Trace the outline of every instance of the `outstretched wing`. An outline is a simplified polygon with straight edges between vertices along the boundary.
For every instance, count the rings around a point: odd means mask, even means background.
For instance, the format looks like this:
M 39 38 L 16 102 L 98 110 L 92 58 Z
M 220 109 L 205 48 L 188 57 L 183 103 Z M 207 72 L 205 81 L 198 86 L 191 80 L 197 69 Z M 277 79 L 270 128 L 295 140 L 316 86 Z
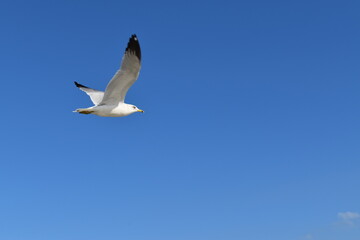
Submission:
M 76 87 L 77 87 L 81 90 L 85 92 L 86 94 L 90 96 L 91 100 L 94 104 L 94 105 L 98 105 L 102 100 L 104 95 L 104 92 L 90 88 L 80 84 L 75 81 L 74 84 L 75 82 Z
M 139 43 L 136 35 L 134 33 L 130 38 L 124 55 L 122 59 L 121 67 L 120 68 L 113 77 L 107 86 L 103 99 L 99 105 L 116 105 L 120 102 L 124 102 L 125 97 L 128 90 L 137 79 L 138 77 L 141 66 L 141 52 Z

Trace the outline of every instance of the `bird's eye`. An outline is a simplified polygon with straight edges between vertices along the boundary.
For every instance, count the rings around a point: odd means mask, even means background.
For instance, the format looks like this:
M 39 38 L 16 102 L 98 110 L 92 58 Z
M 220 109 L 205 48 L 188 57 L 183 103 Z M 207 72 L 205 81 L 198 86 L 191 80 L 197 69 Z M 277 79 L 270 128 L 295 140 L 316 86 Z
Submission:
M 133 105 L 133 109 L 136 109 L 135 105 L 134 107 Z

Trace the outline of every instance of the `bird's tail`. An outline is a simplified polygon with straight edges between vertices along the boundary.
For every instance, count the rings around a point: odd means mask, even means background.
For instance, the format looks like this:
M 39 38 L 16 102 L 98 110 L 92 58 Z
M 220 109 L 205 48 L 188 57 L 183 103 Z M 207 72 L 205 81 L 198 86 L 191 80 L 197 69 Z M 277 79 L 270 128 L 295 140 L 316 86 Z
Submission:
M 94 112 L 94 111 L 89 108 L 78 108 L 80 109 L 76 109 L 76 110 L 72 112 L 77 112 L 81 114 L 90 114 Z

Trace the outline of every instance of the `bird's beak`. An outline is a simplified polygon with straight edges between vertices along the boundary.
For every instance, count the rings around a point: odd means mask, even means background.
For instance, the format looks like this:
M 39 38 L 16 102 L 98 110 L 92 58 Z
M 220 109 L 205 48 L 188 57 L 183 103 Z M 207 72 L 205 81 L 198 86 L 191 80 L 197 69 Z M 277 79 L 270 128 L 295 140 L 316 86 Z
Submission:
M 136 111 L 143 113 L 144 113 L 144 111 L 140 109 L 139 109 Z

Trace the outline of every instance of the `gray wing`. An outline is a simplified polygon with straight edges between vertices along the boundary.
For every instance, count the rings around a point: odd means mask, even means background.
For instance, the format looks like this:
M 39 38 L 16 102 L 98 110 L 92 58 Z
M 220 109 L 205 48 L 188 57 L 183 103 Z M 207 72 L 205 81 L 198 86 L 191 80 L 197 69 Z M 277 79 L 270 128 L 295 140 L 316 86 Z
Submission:
M 102 100 L 105 92 L 97 90 L 87 87 L 76 82 L 74 82 L 77 87 L 81 90 L 85 92 L 89 96 L 91 100 L 94 104 L 94 105 L 98 105 Z
M 124 55 L 122 59 L 121 67 L 120 68 L 113 77 L 107 86 L 103 99 L 99 105 L 116 105 L 120 102 L 124 102 L 125 97 L 128 90 L 133 84 L 137 80 L 141 66 L 141 52 L 139 43 L 137 38 L 135 34 L 130 37 L 130 38 Z

